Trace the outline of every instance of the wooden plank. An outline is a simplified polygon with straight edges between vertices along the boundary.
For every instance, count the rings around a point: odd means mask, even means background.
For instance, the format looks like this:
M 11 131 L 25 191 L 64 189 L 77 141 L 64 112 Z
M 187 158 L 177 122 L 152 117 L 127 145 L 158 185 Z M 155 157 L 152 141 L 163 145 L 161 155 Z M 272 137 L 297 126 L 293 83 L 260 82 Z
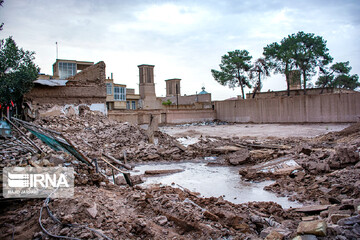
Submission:
M 315 212 L 320 212 L 328 209 L 331 205 L 311 205 L 309 206 L 305 206 L 300 208 L 296 208 L 295 211 L 298 212 L 308 213 Z
M 25 133 L 24 133 L 14 124 L 6 117 L 3 117 L 21 134 L 22 136 L 23 134 L 23 136 L 26 141 L 27 142 L 31 145 L 32 145 L 41 153 L 43 153 L 42 149 L 36 145 L 33 141 L 28 138 Z
M 121 166 L 127 169 L 127 170 L 131 170 L 132 168 L 131 166 L 125 163 L 125 164 L 121 162 L 117 159 L 108 154 L 106 154 L 102 152 L 102 155 L 110 159 Z M 83 142 L 89 146 L 90 147 L 96 150 L 98 150 L 95 147 L 83 139 Z
M 67 139 L 64 135 L 60 134 L 60 135 L 69 145 L 75 149 L 84 160 L 88 162 L 91 167 L 93 167 L 93 165 L 91 161 L 79 151 L 78 150 L 72 143 L 71 141 Z
M 181 172 L 185 170 L 183 169 L 166 169 L 162 170 L 146 170 L 145 173 L 147 175 L 152 175 L 167 174 L 171 174 Z

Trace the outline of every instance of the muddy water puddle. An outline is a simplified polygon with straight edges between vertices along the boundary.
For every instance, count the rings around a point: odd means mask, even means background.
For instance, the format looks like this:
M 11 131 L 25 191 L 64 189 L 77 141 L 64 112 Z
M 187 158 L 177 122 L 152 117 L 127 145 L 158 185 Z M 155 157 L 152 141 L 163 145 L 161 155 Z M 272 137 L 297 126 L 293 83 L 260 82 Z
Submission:
M 218 197 L 222 196 L 226 200 L 237 204 L 252 201 L 272 201 L 282 205 L 283 208 L 298 207 L 303 206 L 299 203 L 289 201 L 284 197 L 278 197 L 273 193 L 263 190 L 264 187 L 273 183 L 273 181 L 266 181 L 258 183 L 242 181 L 238 172 L 239 168 L 237 167 L 221 166 L 208 166 L 203 162 L 184 162 L 180 163 L 162 163 L 138 165 L 133 169 L 139 171 L 131 174 L 144 174 L 145 170 L 179 169 L 184 169 L 184 171 L 177 173 L 165 175 L 159 175 L 146 177 L 146 181 L 143 185 L 157 184 L 170 185 L 174 187 L 186 188 L 194 192 L 199 192 L 204 197 Z

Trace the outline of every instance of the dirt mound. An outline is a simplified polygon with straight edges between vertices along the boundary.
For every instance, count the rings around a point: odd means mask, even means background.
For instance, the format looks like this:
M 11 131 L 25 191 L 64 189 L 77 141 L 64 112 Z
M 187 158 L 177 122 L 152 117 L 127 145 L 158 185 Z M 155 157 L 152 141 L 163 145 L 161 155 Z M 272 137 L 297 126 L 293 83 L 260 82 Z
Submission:
M 336 132 L 331 132 L 321 136 L 314 138 L 313 140 L 317 142 L 330 142 L 335 141 L 341 143 L 339 142 L 344 142 L 344 143 L 352 141 L 355 141 L 360 139 L 360 123 L 355 123 L 340 131 Z
M 166 134 L 159 132 L 155 132 L 155 144 L 150 144 L 145 130 L 129 123 L 122 123 L 109 120 L 105 116 L 89 111 L 85 111 L 81 116 L 62 116 L 48 117 L 37 120 L 36 124 L 62 133 L 80 150 L 87 156 L 92 159 L 102 157 L 102 153 L 108 154 L 120 160 L 124 159 L 124 152 L 126 152 L 126 157 L 129 162 L 135 162 L 161 160 L 173 160 L 188 159 L 193 157 L 192 152 L 185 152 L 177 146 L 174 138 Z
M 352 124 L 352 125 L 340 131 L 336 132 L 335 133 L 336 136 L 341 137 L 347 136 L 355 134 L 359 134 L 360 132 L 360 122 L 358 123 Z

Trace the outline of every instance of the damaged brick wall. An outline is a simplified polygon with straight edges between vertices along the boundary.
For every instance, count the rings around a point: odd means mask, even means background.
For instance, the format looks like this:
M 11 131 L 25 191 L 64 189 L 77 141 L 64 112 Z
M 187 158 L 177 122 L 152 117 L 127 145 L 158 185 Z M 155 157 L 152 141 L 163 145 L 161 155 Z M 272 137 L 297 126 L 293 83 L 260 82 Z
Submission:
M 55 104 L 59 105 L 70 104 L 79 104 L 106 103 L 105 72 L 106 64 L 102 61 L 96 64 L 89 67 L 85 69 L 79 73 L 69 78 L 65 86 L 60 86 L 54 87 L 35 84 L 34 88 L 30 92 L 24 96 L 25 101 L 29 101 L 35 104 Z

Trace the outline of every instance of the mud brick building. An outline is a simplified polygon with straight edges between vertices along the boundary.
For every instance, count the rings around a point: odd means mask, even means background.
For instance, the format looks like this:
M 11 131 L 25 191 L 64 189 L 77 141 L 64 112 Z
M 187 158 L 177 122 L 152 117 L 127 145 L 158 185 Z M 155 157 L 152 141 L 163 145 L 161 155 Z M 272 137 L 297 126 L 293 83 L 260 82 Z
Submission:
M 106 65 L 102 61 L 95 64 L 88 62 L 84 62 L 57 60 L 53 66 L 54 72 L 54 76 L 44 75 L 40 75 L 38 79 L 34 82 L 34 86 L 32 90 L 24 96 L 24 99 L 28 104 L 35 111 L 45 106 L 56 105 L 62 107 L 67 107 L 67 105 L 71 105 L 77 109 L 80 105 L 88 107 L 93 110 L 97 110 L 106 114 L 106 100 L 105 71 Z M 61 77 L 66 77 L 66 79 L 62 79 Z

